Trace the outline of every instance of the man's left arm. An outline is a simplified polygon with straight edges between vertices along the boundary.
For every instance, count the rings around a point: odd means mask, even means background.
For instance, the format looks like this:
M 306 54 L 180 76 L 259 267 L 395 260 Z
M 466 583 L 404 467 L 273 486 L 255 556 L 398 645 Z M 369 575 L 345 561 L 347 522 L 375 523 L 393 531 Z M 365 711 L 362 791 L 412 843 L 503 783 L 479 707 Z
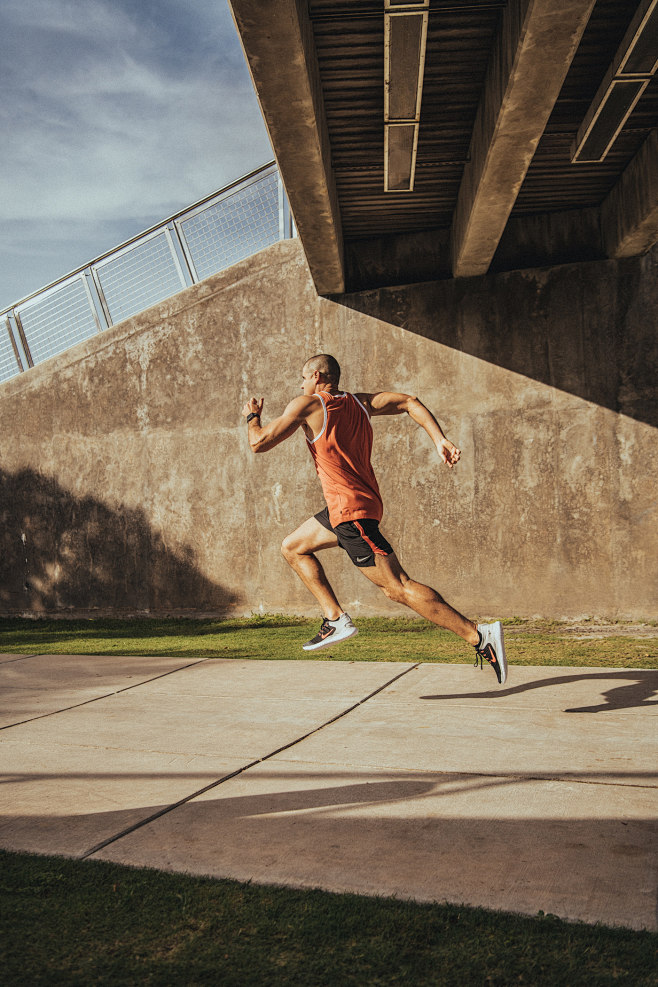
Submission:
M 417 397 L 403 393 L 389 392 L 380 392 L 373 394 L 358 396 L 365 399 L 372 415 L 393 415 L 406 413 L 419 425 L 425 430 L 434 443 L 441 460 L 451 468 L 460 460 L 461 452 L 445 435 L 440 425 L 432 413 Z

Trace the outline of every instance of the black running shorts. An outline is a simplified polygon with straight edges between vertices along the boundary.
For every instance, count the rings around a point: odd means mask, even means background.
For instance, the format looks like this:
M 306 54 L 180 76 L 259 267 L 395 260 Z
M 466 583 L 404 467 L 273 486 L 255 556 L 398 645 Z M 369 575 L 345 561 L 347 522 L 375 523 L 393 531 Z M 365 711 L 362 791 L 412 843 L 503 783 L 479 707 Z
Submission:
M 328 530 L 335 532 L 339 546 L 345 550 L 355 566 L 362 568 L 374 566 L 376 555 L 387 556 L 393 554 L 393 548 L 379 531 L 379 522 L 373 519 L 365 519 L 343 522 L 334 527 L 330 524 L 328 507 L 314 516 Z

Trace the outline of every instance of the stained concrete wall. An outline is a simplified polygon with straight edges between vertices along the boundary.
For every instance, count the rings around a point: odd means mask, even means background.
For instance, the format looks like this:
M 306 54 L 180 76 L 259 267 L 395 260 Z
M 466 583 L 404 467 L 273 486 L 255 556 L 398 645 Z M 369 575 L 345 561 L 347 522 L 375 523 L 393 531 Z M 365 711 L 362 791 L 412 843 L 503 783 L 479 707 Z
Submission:
M 383 289 L 331 300 L 315 295 L 299 243 L 288 240 L 0 386 L 0 511 L 1 518 L 0 613 L 316 612 L 314 603 L 280 556 L 283 535 L 322 506 L 320 490 L 301 433 L 262 457 L 249 453 L 240 408 L 249 395 L 265 396 L 265 417 L 276 414 L 299 389 L 301 364 L 309 354 L 329 350 L 342 362 L 347 390 L 393 388 L 419 394 L 463 450 L 462 461 L 452 473 L 439 463 L 427 436 L 406 418 L 376 419 L 374 462 L 386 504 L 383 528 L 410 574 L 435 586 L 468 615 L 655 618 L 658 583 L 657 256 Z M 400 613 L 337 550 L 323 555 L 342 603 L 355 613 Z

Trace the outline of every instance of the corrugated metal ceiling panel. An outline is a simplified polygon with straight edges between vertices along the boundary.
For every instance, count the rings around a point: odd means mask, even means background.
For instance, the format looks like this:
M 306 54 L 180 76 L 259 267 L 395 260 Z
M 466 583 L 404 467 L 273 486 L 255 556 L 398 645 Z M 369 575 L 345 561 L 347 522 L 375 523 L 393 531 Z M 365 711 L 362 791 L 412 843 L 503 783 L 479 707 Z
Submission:
M 506 0 L 484 0 L 459 3 L 431 0 L 415 186 L 412 193 L 384 193 L 384 0 L 310 0 L 309 9 L 314 34 L 344 232 L 347 240 L 392 233 L 450 227 L 490 53 Z M 600 204 L 656 123 L 658 115 L 658 79 L 651 83 L 606 160 L 598 165 L 571 164 L 571 147 L 575 134 L 633 16 L 637 4 L 622 0 L 598 0 L 513 210 L 512 216 Z

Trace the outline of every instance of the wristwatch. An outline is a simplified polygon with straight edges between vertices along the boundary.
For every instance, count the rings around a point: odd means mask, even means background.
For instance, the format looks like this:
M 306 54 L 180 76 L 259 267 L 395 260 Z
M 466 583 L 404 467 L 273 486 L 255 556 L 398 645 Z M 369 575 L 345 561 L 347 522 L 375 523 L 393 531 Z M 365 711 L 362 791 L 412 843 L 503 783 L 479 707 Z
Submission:
M 261 414 L 253 412 L 246 417 L 246 422 L 248 423 L 253 419 L 259 419 Z

